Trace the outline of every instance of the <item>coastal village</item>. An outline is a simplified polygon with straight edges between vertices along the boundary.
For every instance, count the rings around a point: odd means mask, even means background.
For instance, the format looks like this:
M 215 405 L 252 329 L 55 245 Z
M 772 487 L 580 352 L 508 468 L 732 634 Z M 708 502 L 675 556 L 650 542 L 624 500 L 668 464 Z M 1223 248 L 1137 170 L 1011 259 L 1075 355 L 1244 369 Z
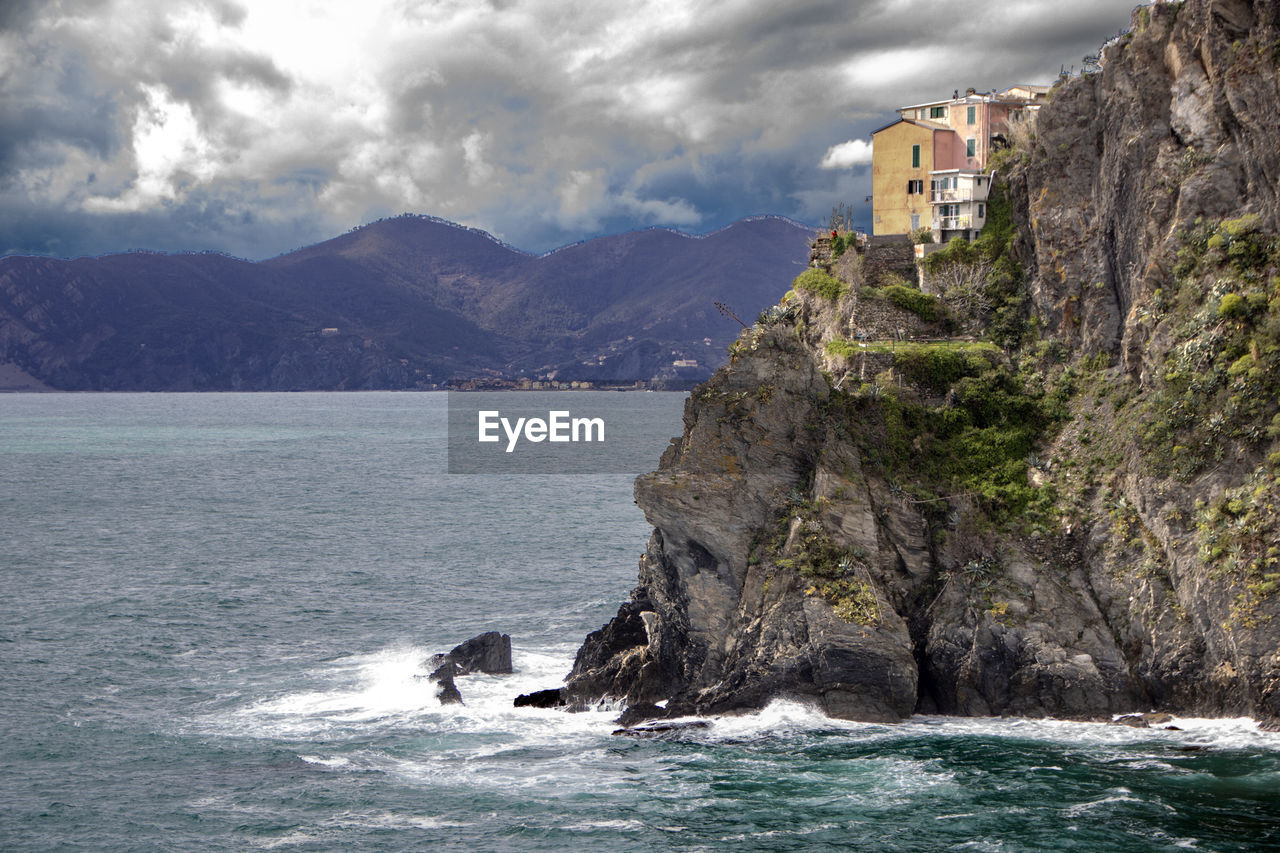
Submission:
M 898 108 L 898 119 L 872 133 L 873 144 L 872 233 L 876 236 L 911 235 L 919 245 L 927 231 L 933 245 L 940 245 L 957 236 L 972 240 L 986 222 L 986 203 L 992 178 L 987 169 L 993 153 L 1008 146 L 1010 130 L 1028 121 L 1044 103 L 1051 87 L 1038 85 L 1017 85 L 991 92 L 979 92 L 972 88 L 953 92 L 952 98 Z
M 1030 125 L 1052 88 L 1047 85 L 1019 84 L 992 91 L 954 90 L 950 98 L 899 107 L 896 120 L 872 132 L 872 226 L 870 234 L 860 233 L 848 245 L 862 257 L 872 278 L 884 273 L 906 280 L 921 280 L 922 260 L 954 238 L 975 239 L 986 223 L 988 198 L 996 172 L 991 169 L 993 154 L 1010 146 L 1014 135 Z M 509 379 L 498 375 L 457 380 L 447 386 L 452 390 L 633 390 L 690 387 L 697 382 L 690 368 L 698 367 L 697 360 L 677 358 L 672 362 L 674 376 L 659 382 L 602 383 L 586 381 L 558 381 L 553 377 Z M 827 232 L 821 229 L 812 247 L 810 265 L 829 269 L 837 254 Z
M 931 291 L 924 262 L 929 255 L 946 248 L 952 239 L 975 240 L 987 222 L 989 194 L 999 177 L 997 153 L 1011 147 L 1034 126 L 1035 113 L 1045 104 L 1052 86 L 1019 84 L 992 91 L 954 90 L 950 98 L 899 107 L 896 119 L 872 132 L 871 232 L 833 219 L 830 230 L 821 228 L 811 247 L 809 266 L 833 274 L 836 261 L 846 250 L 860 258 L 864 277 L 872 283 L 913 283 L 926 293 Z M 908 331 L 874 323 L 877 338 L 917 338 Z

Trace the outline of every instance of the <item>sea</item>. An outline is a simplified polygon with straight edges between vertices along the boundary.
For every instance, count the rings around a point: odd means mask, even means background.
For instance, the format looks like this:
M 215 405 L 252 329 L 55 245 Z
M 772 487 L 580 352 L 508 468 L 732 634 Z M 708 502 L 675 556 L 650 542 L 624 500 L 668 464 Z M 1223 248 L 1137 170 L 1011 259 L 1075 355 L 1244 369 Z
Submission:
M 558 474 L 448 474 L 446 441 L 447 395 L 435 393 L 291 394 L 0 394 L 0 850 L 7 851 L 941 851 L 1250 851 L 1280 849 L 1280 738 L 1245 719 L 1175 719 L 1177 730 L 1043 720 L 917 717 L 896 725 L 836 721 L 799 702 L 777 701 L 761 711 L 647 739 L 615 735 L 616 707 L 578 713 L 512 707 L 515 695 L 560 684 L 584 635 L 605 623 L 628 594 L 650 529 L 632 499 L 633 472 Z M 441 706 L 426 676 L 429 656 L 491 629 L 511 635 L 515 674 L 458 678 L 464 705 Z M 575 407 L 652 423 L 653 462 L 680 425 L 683 395 L 627 392 L 573 398 Z

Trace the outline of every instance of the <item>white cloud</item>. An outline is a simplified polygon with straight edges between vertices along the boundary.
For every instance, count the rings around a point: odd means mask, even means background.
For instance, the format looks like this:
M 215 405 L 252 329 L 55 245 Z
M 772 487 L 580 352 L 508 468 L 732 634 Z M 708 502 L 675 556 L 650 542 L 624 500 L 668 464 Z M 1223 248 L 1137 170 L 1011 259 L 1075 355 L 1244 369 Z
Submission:
M 84 201 L 84 209 L 91 212 L 134 212 L 179 199 L 189 184 L 207 181 L 218 171 L 211 147 L 202 133 L 189 104 L 175 102 L 161 86 L 148 85 L 143 87 L 147 103 L 138 107 L 132 135 L 132 148 L 136 177 L 124 193 L 113 196 L 93 195 Z
M 855 166 L 871 164 L 872 158 L 872 146 L 870 142 L 860 139 L 855 139 L 830 147 L 819 164 L 819 168 L 826 169 L 847 169 Z

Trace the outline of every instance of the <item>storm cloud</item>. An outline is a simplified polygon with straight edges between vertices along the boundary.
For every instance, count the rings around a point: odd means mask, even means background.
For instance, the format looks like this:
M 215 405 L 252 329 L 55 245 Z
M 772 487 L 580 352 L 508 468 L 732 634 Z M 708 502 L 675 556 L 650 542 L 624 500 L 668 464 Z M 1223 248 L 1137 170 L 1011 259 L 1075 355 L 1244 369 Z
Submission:
M 945 96 L 955 89 L 1050 81 L 1128 23 L 1131 3 L 1095 1 L 952 4 L 936 0 L 679 2 L 652 0 L 618 4 L 554 0 L 369 0 L 357 4 L 315 0 L 64 0 L 8 3 L 0 17 L 0 252 L 72 256 L 133 248 L 217 250 L 252 258 L 274 255 L 380 217 L 406 212 L 432 214 L 486 230 L 519 247 L 537 252 L 598 234 L 658 224 L 703 233 L 749 214 L 776 213 L 815 223 L 841 201 L 865 208 L 868 134 L 899 105 Z

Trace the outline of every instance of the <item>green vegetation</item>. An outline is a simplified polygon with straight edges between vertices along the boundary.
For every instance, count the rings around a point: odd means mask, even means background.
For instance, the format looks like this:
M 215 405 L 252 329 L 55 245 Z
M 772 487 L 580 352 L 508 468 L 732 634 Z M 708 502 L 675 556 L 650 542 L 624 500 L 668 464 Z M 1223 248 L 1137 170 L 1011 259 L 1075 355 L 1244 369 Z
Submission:
M 946 247 L 928 256 L 923 263 L 926 274 L 941 282 L 944 302 L 958 304 L 966 314 L 973 314 L 989 339 L 1006 349 L 1015 348 L 1024 342 L 1028 334 L 1028 296 L 1022 285 L 1024 272 L 1012 255 L 1016 231 L 1012 218 L 1012 206 L 1002 183 L 992 185 L 987 204 L 987 221 L 978 238 L 971 243 L 961 238 L 953 238 Z
M 781 570 L 794 572 L 810 583 L 806 590 L 808 595 L 819 595 L 832 606 L 838 618 L 848 622 L 868 626 L 877 624 L 881 617 L 880 605 L 865 566 L 866 553 L 857 548 L 848 549 L 837 546 L 824 530 L 818 516 L 826 503 L 825 498 L 814 502 L 802 500 L 798 491 L 793 494 L 792 501 L 767 539 L 758 536 L 752 547 L 749 562 L 754 565 L 766 559 Z M 793 539 L 790 534 L 793 522 L 798 525 Z
M 864 299 L 875 299 L 886 300 L 897 307 L 917 315 L 929 322 L 936 322 L 946 319 L 945 306 L 934 296 L 924 293 L 898 276 L 886 275 L 887 283 L 880 287 L 863 286 L 859 290 L 859 296 Z
M 937 298 L 912 287 L 896 284 L 891 284 L 881 289 L 884 296 L 894 305 L 915 314 L 928 321 L 935 322 L 941 318 L 943 313 Z
M 780 323 L 793 321 L 797 316 L 797 306 L 785 301 L 779 304 L 767 308 L 759 314 L 756 322 L 757 326 L 766 327 Z
M 828 354 L 848 358 L 852 358 L 862 350 L 859 346 L 847 340 L 841 339 L 828 340 L 825 344 L 825 349 Z
M 1007 365 L 999 362 L 994 347 L 979 345 L 949 349 L 952 345 L 905 347 L 902 364 L 917 372 L 915 377 L 938 391 L 954 376 L 947 405 L 931 406 L 902 399 L 891 389 L 869 384 L 853 392 L 833 391 L 821 416 L 829 423 L 837 423 L 860 449 L 865 460 L 882 468 L 887 479 L 925 502 L 963 493 L 975 497 L 991 519 L 1004 524 L 1025 517 L 1032 522 L 1043 519 L 1053 502 L 1050 489 L 1032 486 L 1027 479 L 1028 460 L 1048 433 L 1064 419 L 1069 388 L 1065 383 L 1048 392 L 1041 388 L 1028 389 Z
M 942 394 L 963 377 L 975 377 L 997 367 L 1002 358 L 1000 350 L 992 344 L 960 342 L 906 344 L 894 350 L 894 366 L 910 384 Z
M 1196 538 L 1200 558 L 1216 577 L 1228 579 L 1239 590 L 1231 609 L 1231 619 L 1245 627 L 1253 627 L 1271 617 L 1259 611 L 1259 604 L 1280 592 L 1280 532 L 1277 528 L 1277 511 L 1280 507 L 1280 481 L 1273 472 L 1260 469 L 1241 486 L 1224 491 L 1215 501 L 1197 506 Z
M 831 255 L 833 261 L 842 256 L 845 252 L 852 249 L 856 246 L 858 236 L 856 232 L 850 231 L 849 232 L 841 233 L 832 241 L 831 248 Z
M 848 285 L 828 274 L 819 270 L 810 268 L 796 277 L 792 284 L 794 290 L 813 293 L 833 302 L 848 292 Z
M 1174 270 L 1175 280 L 1172 297 L 1163 297 L 1163 321 L 1171 328 L 1175 344 L 1165 353 L 1160 388 L 1144 400 L 1140 438 L 1148 466 L 1156 474 L 1190 478 L 1210 462 L 1226 455 L 1232 441 L 1259 448 L 1280 436 L 1280 278 L 1274 273 L 1280 265 L 1280 247 L 1272 236 L 1263 231 L 1257 216 L 1248 215 L 1215 223 L 1200 222 L 1183 234 Z
M 894 367 L 908 384 L 940 394 L 944 393 L 963 377 L 975 377 L 999 366 L 1004 356 L 996 345 L 984 342 L 952 341 L 895 343 L 885 342 L 872 342 L 860 343 L 842 339 L 826 341 L 825 349 L 828 354 L 852 358 L 864 352 L 892 353 Z

